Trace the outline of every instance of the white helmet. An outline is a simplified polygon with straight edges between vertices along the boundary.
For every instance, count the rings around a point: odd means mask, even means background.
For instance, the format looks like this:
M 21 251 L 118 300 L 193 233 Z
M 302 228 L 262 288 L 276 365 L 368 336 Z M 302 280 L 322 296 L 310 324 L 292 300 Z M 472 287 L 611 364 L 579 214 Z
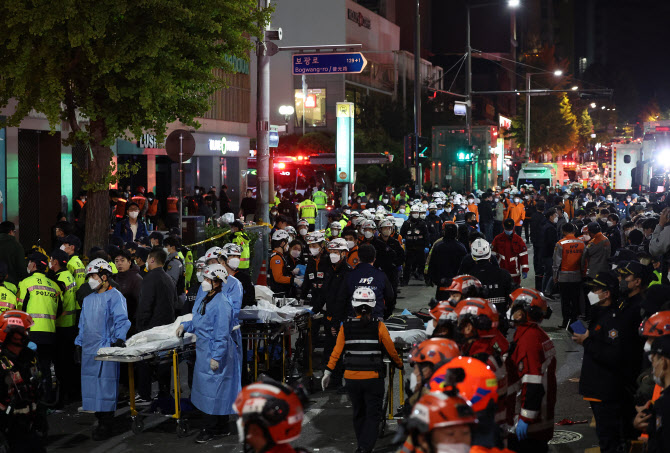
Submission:
M 204 256 L 205 261 L 209 261 L 211 259 L 218 259 L 221 254 L 222 254 L 222 250 L 220 247 L 216 246 L 209 249 L 208 249 Z
M 285 240 L 288 241 L 289 239 L 289 235 L 287 231 L 283 230 L 277 230 L 273 233 L 272 237 L 272 241 L 281 241 Z
M 356 217 L 356 218 L 352 220 L 352 224 L 354 227 L 358 227 L 361 223 L 365 221 L 365 219 L 361 217 Z
M 361 214 L 357 211 L 351 211 L 349 215 L 350 218 L 359 217 L 360 215 Z
M 242 252 L 242 247 L 236 244 L 232 243 L 229 243 L 224 245 L 224 247 L 222 247 L 222 253 L 226 255 L 227 257 L 232 256 L 241 256 Z
M 376 230 L 378 228 L 373 220 L 364 220 L 361 224 L 361 229 L 372 229 Z
M 86 275 L 93 274 L 97 274 L 101 271 L 107 271 L 112 274 L 112 269 L 110 264 L 105 260 L 101 258 L 97 258 L 90 262 L 86 268 Z
M 378 207 L 377 205 L 376 212 L 378 213 L 382 212 L 382 213 L 386 211 L 386 209 L 383 205 L 379 205 Z
M 431 203 L 428 205 L 428 209 L 430 210 L 433 209 L 437 209 L 437 204 L 435 203 Z
M 433 192 L 432 197 L 433 198 L 435 199 L 440 198 L 443 196 L 442 192 Z
M 204 270 L 203 275 L 204 277 L 212 280 L 217 279 L 221 280 L 223 284 L 227 284 L 228 273 L 223 265 L 219 264 L 209 264 Z
M 370 215 L 370 211 L 367 209 L 364 210 L 360 212 L 362 213 L 360 215 L 366 218 Z
M 346 240 L 341 238 L 335 238 L 328 243 L 327 248 L 329 250 L 348 251 L 349 249 L 347 245 Z
M 325 234 L 319 231 L 316 231 L 311 233 L 307 234 L 306 239 L 307 244 L 316 244 L 325 241 Z
M 385 219 L 386 215 L 382 212 L 377 212 L 374 218 L 375 222 L 379 222 L 384 219 Z
M 284 228 L 284 232 L 285 231 L 290 235 L 296 236 L 297 234 L 297 233 L 296 229 L 292 226 L 289 225 Z
M 352 298 L 352 306 L 355 308 L 366 305 L 372 308 L 376 305 L 376 297 L 374 292 L 371 288 L 367 287 L 358 287 L 354 292 Z
M 394 221 L 388 218 L 385 218 L 379 222 L 379 228 L 380 230 L 385 227 L 392 227 L 392 229 L 395 225 Z
M 410 212 L 413 213 L 420 213 L 424 211 L 424 210 L 421 204 L 415 204 L 411 207 Z
M 480 260 L 484 260 L 489 259 L 491 255 L 491 250 L 490 245 L 485 239 L 479 238 L 472 243 L 471 248 L 471 256 L 475 261 Z
M 195 267 L 197 270 L 201 270 L 205 268 L 206 266 L 206 262 L 204 257 L 201 257 L 197 259 L 195 263 Z
M 299 230 L 301 226 L 309 227 L 309 225 L 308 221 L 304 219 L 300 219 L 297 224 Z
M 370 220 L 374 220 L 374 218 L 375 218 L 373 213 L 368 211 L 369 212 L 365 215 L 365 219 Z
M 341 230 L 342 228 L 340 223 L 336 221 L 333 221 L 329 226 L 329 227 L 331 230 L 335 229 L 337 230 Z

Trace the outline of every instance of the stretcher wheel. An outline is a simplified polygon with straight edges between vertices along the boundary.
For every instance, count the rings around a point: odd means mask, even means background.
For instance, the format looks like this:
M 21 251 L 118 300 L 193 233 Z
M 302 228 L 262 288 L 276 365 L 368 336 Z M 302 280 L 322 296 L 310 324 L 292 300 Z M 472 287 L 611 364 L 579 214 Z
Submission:
M 177 426 L 176 431 L 179 438 L 185 437 L 188 435 L 189 429 L 189 425 L 187 421 L 185 420 L 178 420 L 177 422 Z
M 143 432 L 144 428 L 144 422 L 142 418 L 138 416 L 136 416 L 132 418 L 132 429 L 133 433 L 138 434 Z

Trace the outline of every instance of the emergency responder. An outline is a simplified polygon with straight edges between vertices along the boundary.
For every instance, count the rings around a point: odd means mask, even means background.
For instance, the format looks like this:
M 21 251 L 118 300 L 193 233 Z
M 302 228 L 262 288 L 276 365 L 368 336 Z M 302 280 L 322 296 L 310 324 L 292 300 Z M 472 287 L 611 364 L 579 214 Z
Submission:
M 437 203 L 430 203 L 428 206 L 429 213 L 425 219 L 426 223 L 429 228 L 429 246 L 432 246 L 434 243 L 440 236 L 442 232 L 442 220 L 437 214 Z
M 485 299 L 479 298 L 469 298 L 460 301 L 455 308 L 458 319 L 458 330 L 460 334 L 460 347 L 464 355 L 476 358 L 489 366 L 496 376 L 498 383 L 498 402 L 495 419 L 495 423 L 503 423 L 506 419 L 506 402 L 508 386 L 505 358 L 509 351 L 509 343 L 498 328 L 500 317 L 494 305 Z
M 72 275 L 67 269 L 68 255 L 61 250 L 54 250 L 51 255 L 47 277 L 56 282 L 60 290 L 61 296 L 62 310 L 56 321 L 56 342 L 57 348 L 54 360 L 54 369 L 61 386 L 59 403 L 66 401 L 76 401 L 78 397 L 78 377 L 76 365 L 74 361 L 75 353 L 74 341 L 77 335 L 77 315 L 81 308 L 77 302 L 75 292 L 76 284 Z
M 306 238 L 309 232 L 309 222 L 305 219 L 300 219 L 297 224 L 296 228 L 298 234 L 295 239 L 302 243 L 303 249 L 303 262 L 307 263 L 309 256 L 309 248 L 306 241 Z
M 644 313 L 645 303 L 645 293 L 651 274 L 649 267 L 635 261 L 630 261 L 624 265 L 619 266 L 616 270 L 619 275 L 619 291 L 620 297 L 618 303 L 619 315 L 624 323 L 621 335 L 630 338 L 629 343 L 631 353 L 621 359 L 627 366 L 626 371 L 631 374 L 625 377 L 634 380 L 640 373 L 642 364 L 640 358 L 643 353 L 644 341 L 638 336 L 634 334 L 638 329 L 643 317 L 650 316 L 654 313 Z M 634 333 L 629 335 L 630 331 Z
M 273 293 L 281 293 L 286 294 L 294 284 L 299 287 L 303 284 L 303 279 L 293 276 L 286 268 L 284 255 L 288 250 L 288 233 L 283 230 L 277 230 L 272 234 L 271 242 L 272 252 L 269 259 L 270 265 L 270 272 L 267 274 L 269 279 L 268 284 Z
M 590 222 L 588 225 L 588 234 L 591 239 L 586 246 L 582 255 L 582 271 L 588 278 L 594 278 L 598 273 L 610 270 L 610 266 L 609 259 L 612 254 L 609 240 L 602 234 L 601 229 L 597 222 Z
M 670 447 L 670 430 L 667 426 L 670 420 L 670 400 L 668 397 L 667 389 L 670 385 L 670 337 L 666 335 L 654 339 L 648 352 L 651 363 L 653 379 L 662 389 L 660 396 L 655 402 L 636 417 L 637 426 L 641 427 L 649 434 L 648 453 L 661 453 L 667 451 Z M 638 420 L 642 415 L 642 420 Z
M 196 353 L 191 400 L 198 409 L 208 415 L 208 426 L 202 429 L 195 439 L 196 443 L 205 443 L 211 440 L 217 435 L 229 435 L 231 431 L 229 425 L 229 416 L 234 413 L 233 404 L 237 395 L 241 389 L 241 366 L 240 345 L 236 345 L 234 328 L 237 324 L 233 303 L 223 292 L 229 275 L 221 264 L 213 264 L 206 267 L 203 274 L 204 280 L 201 286 L 202 291 L 195 303 L 192 320 L 182 323 L 178 328 L 176 333 L 179 338 L 186 332 L 195 334 L 199 340 L 196 344 Z
M 29 314 L 33 319 L 34 325 L 31 329 L 31 340 L 37 345 L 38 361 L 42 378 L 45 382 L 45 393 L 48 401 L 52 402 L 53 395 L 51 369 L 51 364 L 54 360 L 57 352 L 56 335 L 56 318 L 62 311 L 62 302 L 58 285 L 46 276 L 49 258 L 38 252 L 33 252 L 28 258 L 28 269 L 29 276 L 19 283 L 19 294 L 17 308 Z
M 113 346 L 124 346 L 127 333 L 130 327 L 125 299 L 120 292 L 109 285 L 112 273 L 111 267 L 104 259 L 95 259 L 89 263 L 86 269 L 88 284 L 93 291 L 84 300 L 79 321 L 79 332 L 74 343 L 81 348 L 81 372 L 82 408 L 86 411 L 94 411 L 98 422 L 92 433 L 93 440 L 104 440 L 111 436 L 111 424 L 117 404 L 120 363 L 95 361 L 98 349 Z
M 376 300 L 376 304 L 373 311 L 373 318 L 377 319 L 386 318 L 392 314 L 395 307 L 394 303 L 396 301 L 391 284 L 386 274 L 374 266 L 376 259 L 376 250 L 371 244 L 362 244 L 359 249 L 359 256 L 360 262 L 352 272 L 347 277 L 346 282 L 348 298 L 350 299 L 357 288 L 362 287 L 366 287 L 370 288 L 375 292 Z
M 231 225 L 231 242 L 241 247 L 242 251 L 238 270 L 249 274 L 250 260 L 250 238 L 244 230 L 244 225 L 239 221 L 234 221 Z
M 509 207 L 505 217 L 506 219 L 510 219 L 514 222 L 513 229 L 516 234 L 520 237 L 522 230 L 522 226 L 525 220 L 526 216 L 526 212 L 525 207 L 521 200 L 520 196 L 516 194 L 513 199 L 513 203 Z M 503 226 L 506 230 L 507 229 L 504 224 Z
M 307 235 L 306 240 L 309 251 L 309 257 L 306 268 L 304 282 L 302 285 L 300 293 L 300 299 L 312 302 L 309 304 L 315 304 L 320 298 L 320 294 L 324 278 L 330 267 L 330 262 L 329 257 L 324 252 L 325 242 L 325 237 L 322 232 L 316 231 Z
M 164 240 L 163 248 L 166 253 L 167 257 L 166 261 L 163 267 L 165 271 L 175 283 L 178 299 L 178 306 L 174 309 L 179 312 L 184 305 L 186 288 L 185 281 L 186 283 L 185 270 L 183 259 L 179 255 L 180 240 L 176 237 L 170 236 Z
M 358 445 L 356 451 L 362 453 L 372 453 L 378 434 L 378 428 L 382 415 L 382 409 L 385 386 L 384 381 L 385 367 L 382 356 L 387 355 L 398 369 L 403 369 L 403 363 L 397 353 L 387 329 L 383 322 L 375 319 L 372 315 L 376 302 L 375 292 L 370 288 L 360 287 L 354 292 L 351 301 L 356 317 L 345 321 L 339 329 L 337 341 L 322 379 L 322 388 L 327 388 L 338 361 L 343 357 L 344 376 L 346 383 L 346 389 L 353 407 L 353 423 Z
M 479 223 L 479 210 L 477 205 L 475 202 L 475 198 L 473 194 L 469 194 L 467 197 L 467 211 L 475 214 L 476 222 Z
M 245 272 L 241 272 L 239 268 L 241 264 L 241 258 L 243 250 L 238 244 L 228 243 L 223 246 L 219 255 L 219 262 L 225 266 L 229 276 L 236 278 L 241 283 L 243 290 L 243 296 L 241 308 L 254 305 L 255 303 L 255 293 L 254 286 L 251 280 L 251 276 Z
M 495 237 L 491 246 L 491 252 L 495 255 L 498 260 L 500 267 L 507 270 L 510 274 L 515 285 L 520 285 L 521 278 L 525 279 L 529 270 L 527 247 L 520 235 L 516 233 L 512 219 L 507 219 L 503 222 L 504 232 Z
M 437 302 L 429 312 L 432 319 L 427 322 L 426 333 L 430 338 L 438 338 L 455 339 L 458 319 L 455 308 L 447 302 Z
M 423 280 L 423 272 L 427 250 L 429 246 L 428 230 L 425 222 L 419 218 L 422 211 L 421 205 L 415 205 L 411 207 L 410 215 L 410 219 L 402 225 L 400 232 L 405 241 L 406 253 L 403 274 L 403 281 L 404 285 L 408 284 L 411 275 L 420 280 Z
M 450 284 L 452 279 L 457 275 L 460 264 L 462 260 L 467 254 L 465 247 L 456 239 L 457 233 L 457 227 L 452 222 L 444 225 L 443 239 L 433 245 L 429 257 L 427 277 L 431 283 L 436 285 L 436 293 L 435 298 L 439 301 L 448 300 L 447 288 Z
M 408 395 L 407 414 L 416 401 L 429 391 L 428 385 L 433 374 L 437 369 L 451 360 L 461 355 L 460 349 L 457 343 L 451 339 L 439 338 L 430 338 L 418 344 L 413 347 L 408 356 L 408 360 L 412 368 L 412 372 L 409 377 L 405 386 L 405 390 Z
M 554 283 L 559 285 L 563 321 L 559 328 L 566 328 L 573 321 L 577 320 L 580 313 L 580 308 L 579 304 L 580 300 L 582 275 L 581 270 L 581 261 L 585 246 L 584 242 L 575 237 L 575 228 L 573 224 L 569 223 L 565 223 L 561 229 L 563 238 L 556 243 L 553 259 L 553 275 Z
M 68 235 L 61 241 L 62 242 L 60 249 L 68 254 L 69 258 L 67 265 L 67 270 L 74 276 L 77 291 L 86 281 L 85 274 L 85 267 L 78 255 L 81 249 L 81 241 L 76 235 Z
M 346 241 L 348 249 L 347 260 L 348 263 L 352 269 L 356 267 L 360 262 L 358 254 L 358 235 L 355 229 L 351 227 L 346 227 L 342 233 L 342 238 Z
M 315 220 L 317 213 L 318 208 L 316 203 L 309 199 L 304 199 L 301 203 L 297 205 L 298 212 L 301 219 L 307 220 L 309 232 L 315 231 Z
M 46 410 L 41 401 L 43 389 L 40 385 L 39 371 L 35 352 L 28 348 L 29 338 L 28 332 L 34 322 L 27 313 L 16 310 L 9 310 L 0 314 L 0 381 L 0 440 L 0 451 L 6 452 L 45 453 L 48 427 Z
M 548 442 L 553 438 L 554 412 L 556 401 L 556 353 L 553 343 L 539 324 L 550 316 L 551 312 L 541 292 L 527 288 L 519 288 L 512 293 L 512 319 L 516 328 L 511 346 L 511 352 L 509 357 L 511 361 L 510 370 L 515 370 L 515 375 L 508 377 L 509 385 L 513 387 L 519 386 L 514 414 L 514 435 L 508 439 L 508 447 L 518 453 L 542 453 L 548 451 Z
M 328 200 L 328 195 L 323 191 L 323 187 L 318 185 L 317 190 L 317 191 L 313 193 L 312 198 L 313 201 L 316 205 L 317 209 L 321 210 L 325 208 L 327 204 Z
M 7 280 L 8 276 L 8 266 L 4 261 L 0 261 L 0 312 L 3 312 L 7 310 L 15 310 L 16 308 L 18 288 L 15 285 Z
M 335 221 L 331 222 L 328 229 L 326 233 L 328 235 L 327 239 L 330 240 L 340 237 L 340 233 L 342 228 L 342 226 L 339 221 Z
M 237 396 L 233 406 L 234 411 L 238 414 L 237 427 L 239 441 L 245 445 L 243 451 L 249 451 L 247 444 L 254 453 L 305 453 L 305 450 L 295 449 L 289 443 L 297 439 L 301 432 L 302 422 L 304 417 L 303 404 L 306 399 L 304 392 L 294 391 L 291 387 L 273 380 L 266 376 L 262 376 L 258 381 L 243 388 Z
M 379 221 L 379 235 L 377 239 L 373 244 L 377 246 L 377 255 L 376 266 L 385 273 L 391 283 L 394 294 L 397 294 L 399 283 L 399 270 L 405 261 L 405 251 L 398 239 L 393 237 L 394 228 L 395 226 L 393 221 L 387 218 Z

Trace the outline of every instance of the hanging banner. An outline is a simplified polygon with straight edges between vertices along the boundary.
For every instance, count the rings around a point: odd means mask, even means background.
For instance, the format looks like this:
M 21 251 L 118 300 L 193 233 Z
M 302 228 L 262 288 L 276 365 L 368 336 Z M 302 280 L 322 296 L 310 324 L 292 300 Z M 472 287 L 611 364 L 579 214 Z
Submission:
M 336 151 L 336 179 L 338 183 L 353 183 L 354 157 L 354 103 L 346 102 L 338 102 L 336 106 L 337 118 Z

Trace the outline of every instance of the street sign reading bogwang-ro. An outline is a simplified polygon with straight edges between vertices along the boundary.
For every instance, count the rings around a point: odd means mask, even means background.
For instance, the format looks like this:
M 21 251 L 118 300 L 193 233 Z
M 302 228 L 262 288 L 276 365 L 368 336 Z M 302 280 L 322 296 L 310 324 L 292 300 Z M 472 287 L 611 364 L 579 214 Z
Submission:
M 338 73 L 361 73 L 367 65 L 367 61 L 361 52 L 336 53 L 327 53 L 305 54 L 303 53 L 293 54 L 292 59 L 293 75 L 327 74 Z

